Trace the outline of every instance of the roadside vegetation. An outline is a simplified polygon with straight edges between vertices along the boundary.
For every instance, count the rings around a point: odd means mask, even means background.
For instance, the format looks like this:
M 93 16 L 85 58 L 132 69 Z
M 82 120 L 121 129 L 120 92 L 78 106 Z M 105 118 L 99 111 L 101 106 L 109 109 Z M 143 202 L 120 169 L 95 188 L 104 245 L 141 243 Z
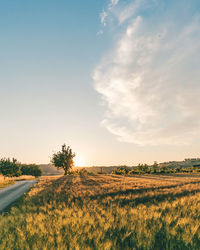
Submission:
M 13 159 L 7 158 L 3 158 L 1 159 L 0 160 L 0 175 L 2 175 L 6 177 L 17 177 L 27 175 L 38 177 L 41 176 L 41 170 L 39 166 L 35 164 L 22 164 L 19 162 L 14 158 Z
M 5 176 L 0 175 L 0 189 L 6 187 L 15 183 L 15 180 L 12 180 L 11 178 L 11 180 L 8 178 L 3 177 Z
M 33 176 L 28 175 L 24 175 L 17 177 L 6 177 L 0 174 L 0 189 L 14 184 L 17 182 L 15 181 L 28 180 L 32 180 L 36 178 Z
M 0 215 L 0 249 L 120 249 L 199 249 L 200 241 L 200 175 L 194 173 L 192 177 L 157 175 L 148 175 L 142 176 L 97 175 L 93 176 L 86 174 L 80 175 L 73 175 L 58 177 L 41 177 L 39 183 L 9 211 Z
M 19 163 L 16 159 L 13 158 L 12 160 L 9 158 L 4 158 L 0 159 L 0 189 L 11 185 L 16 183 L 16 181 L 23 180 L 31 180 L 36 178 L 37 177 L 41 176 L 41 170 L 38 165 L 34 164 L 23 164 Z

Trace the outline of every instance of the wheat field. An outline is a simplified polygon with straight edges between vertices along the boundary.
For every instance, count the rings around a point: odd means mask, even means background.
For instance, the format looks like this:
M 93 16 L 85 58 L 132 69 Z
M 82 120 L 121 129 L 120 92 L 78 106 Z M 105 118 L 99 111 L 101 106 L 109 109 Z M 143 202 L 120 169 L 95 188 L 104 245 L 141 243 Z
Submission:
M 185 175 L 165 176 L 150 175 L 146 176 L 130 177 L 117 176 L 113 175 L 79 176 L 41 177 L 39 183 L 23 198 L 10 210 L 0 215 L 0 249 L 200 249 L 200 176 L 195 174 L 190 176 Z

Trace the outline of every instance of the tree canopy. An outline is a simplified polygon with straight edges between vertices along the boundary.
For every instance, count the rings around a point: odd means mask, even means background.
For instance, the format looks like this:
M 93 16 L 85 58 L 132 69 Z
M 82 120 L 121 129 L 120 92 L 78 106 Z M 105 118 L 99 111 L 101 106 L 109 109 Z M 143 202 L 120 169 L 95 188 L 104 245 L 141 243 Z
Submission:
M 62 144 L 62 150 L 57 152 L 53 154 L 51 161 L 52 164 L 59 169 L 61 168 L 64 169 L 65 173 L 65 176 L 71 170 L 74 165 L 74 161 L 73 158 L 75 157 L 75 153 L 73 153 L 71 148 L 69 146 L 67 147 L 65 143 L 63 146 Z
M 23 164 L 22 163 L 21 168 L 22 175 L 31 175 L 37 177 L 41 176 L 42 172 L 39 166 L 35 164 Z
M 17 160 L 13 158 L 11 161 L 10 158 L 2 158 L 0 161 L 0 173 L 1 173 L 5 176 L 13 177 L 16 176 L 20 176 L 21 174 L 20 164 Z

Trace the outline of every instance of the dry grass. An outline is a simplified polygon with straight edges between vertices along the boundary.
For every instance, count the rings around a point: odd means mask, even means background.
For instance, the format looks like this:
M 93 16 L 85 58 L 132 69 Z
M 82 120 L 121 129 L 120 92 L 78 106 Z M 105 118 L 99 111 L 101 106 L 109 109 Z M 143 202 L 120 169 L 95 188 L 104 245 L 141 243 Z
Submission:
M 2 176 L 1 174 L 0 177 L 0 189 L 6 187 L 15 183 L 15 180 L 10 179 L 12 178 Z
M 3 188 L 13 184 L 17 182 L 15 181 L 24 180 L 31 180 L 36 178 L 33 176 L 24 175 L 19 177 L 5 177 L 1 175 L 0 176 L 0 188 Z
M 40 182 L 29 192 L 25 199 L 21 200 L 11 211 L 0 216 L 0 249 L 199 249 L 200 243 L 200 175 L 184 176 L 180 175 L 172 176 L 140 176 L 136 177 L 104 176 L 99 176 L 90 176 L 44 177 L 40 178 Z

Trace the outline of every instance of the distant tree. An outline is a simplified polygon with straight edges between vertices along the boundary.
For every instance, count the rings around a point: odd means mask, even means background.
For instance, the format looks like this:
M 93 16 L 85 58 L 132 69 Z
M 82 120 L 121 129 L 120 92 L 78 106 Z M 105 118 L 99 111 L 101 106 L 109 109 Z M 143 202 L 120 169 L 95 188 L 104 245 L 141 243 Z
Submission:
M 73 158 L 75 157 L 75 153 L 73 153 L 71 148 L 68 146 L 67 148 L 65 143 L 63 146 L 62 144 L 62 150 L 58 152 L 53 154 L 51 161 L 52 164 L 59 169 L 61 168 L 64 169 L 65 173 L 65 176 L 71 170 L 74 165 L 74 163 Z
M 147 164 L 138 164 L 137 168 L 140 173 L 146 173 L 148 169 L 149 168 Z
M 158 164 L 155 160 L 153 166 L 152 164 L 152 169 L 153 173 L 156 173 L 158 170 L 159 165 Z
M 0 161 L 0 173 L 1 173 L 5 176 L 13 177 L 16 176 L 20 176 L 21 174 L 21 172 L 20 167 L 21 167 L 19 162 L 17 162 L 17 160 L 13 158 L 11 161 L 10 158 L 2 158 Z

